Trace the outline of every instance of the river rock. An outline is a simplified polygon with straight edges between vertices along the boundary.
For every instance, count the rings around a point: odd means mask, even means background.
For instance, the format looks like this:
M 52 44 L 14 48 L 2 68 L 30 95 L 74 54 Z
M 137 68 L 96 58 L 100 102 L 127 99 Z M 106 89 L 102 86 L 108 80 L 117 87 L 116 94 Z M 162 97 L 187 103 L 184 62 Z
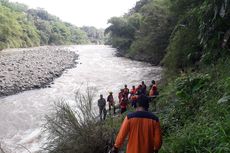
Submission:
M 1 78 L 0 85 L 1 89 L 0 96 L 5 96 L 17 93 L 23 91 L 33 89 L 35 88 L 50 87 L 50 83 L 57 77 L 61 76 L 62 73 L 67 69 L 75 66 L 75 62 L 77 55 L 73 52 L 64 47 L 36 47 L 38 48 L 22 49 L 10 49 L 0 52 L 0 80 Z

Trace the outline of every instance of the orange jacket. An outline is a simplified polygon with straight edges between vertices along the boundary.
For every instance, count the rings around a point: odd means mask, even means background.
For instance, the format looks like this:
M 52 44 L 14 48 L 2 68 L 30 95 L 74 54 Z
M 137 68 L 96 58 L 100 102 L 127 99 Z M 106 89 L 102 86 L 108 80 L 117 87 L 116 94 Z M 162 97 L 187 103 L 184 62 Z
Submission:
M 130 97 L 131 101 L 136 101 L 138 99 L 138 95 L 134 95 Z
M 155 115 L 149 112 L 143 111 L 137 111 L 137 112 L 127 115 L 123 122 L 115 142 L 115 147 L 119 149 L 122 145 L 125 140 L 125 139 L 128 135 L 128 141 L 126 153 L 152 153 L 160 149 L 162 142 L 161 132 L 159 120 Z

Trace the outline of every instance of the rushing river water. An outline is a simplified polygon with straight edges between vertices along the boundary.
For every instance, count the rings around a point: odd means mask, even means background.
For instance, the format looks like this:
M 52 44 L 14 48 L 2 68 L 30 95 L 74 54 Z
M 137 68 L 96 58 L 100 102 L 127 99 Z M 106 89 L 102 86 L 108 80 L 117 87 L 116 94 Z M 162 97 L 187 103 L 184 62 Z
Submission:
M 138 85 L 143 79 L 148 85 L 152 79 L 159 80 L 160 76 L 161 68 L 152 66 L 146 63 L 134 61 L 124 58 L 115 56 L 115 50 L 107 46 L 91 46 L 69 46 L 68 48 L 80 55 L 76 67 L 65 71 L 61 77 L 56 79 L 50 88 L 27 91 L 11 96 L 0 98 L 0 142 L 4 148 L 6 148 L 13 153 L 24 153 L 28 152 L 24 147 L 28 148 L 32 153 L 39 152 L 45 152 L 43 151 L 39 151 L 42 143 L 45 139 L 45 137 L 42 132 L 42 126 L 44 122 L 44 116 L 52 111 L 54 102 L 63 99 L 70 103 L 74 103 L 74 94 L 80 87 L 84 90 L 85 86 L 92 86 L 97 88 L 97 95 L 102 94 L 107 95 L 109 91 L 113 91 L 116 98 L 117 94 L 122 87 L 126 84 L 130 87 L 133 85 Z M 95 100 L 95 108 L 96 106 L 96 98 Z

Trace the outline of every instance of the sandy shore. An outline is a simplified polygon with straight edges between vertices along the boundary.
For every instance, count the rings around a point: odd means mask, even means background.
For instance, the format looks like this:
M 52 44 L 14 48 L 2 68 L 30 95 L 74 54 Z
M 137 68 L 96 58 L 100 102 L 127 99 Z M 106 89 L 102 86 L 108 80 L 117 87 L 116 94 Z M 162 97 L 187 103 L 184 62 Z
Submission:
M 5 96 L 14 94 L 22 91 L 45 87 L 54 80 L 53 79 L 60 76 L 64 70 L 72 67 L 76 65 L 75 61 L 78 56 L 74 53 L 63 47 L 36 47 L 38 48 L 20 49 L 13 49 L 5 50 L 0 52 L 0 96 Z

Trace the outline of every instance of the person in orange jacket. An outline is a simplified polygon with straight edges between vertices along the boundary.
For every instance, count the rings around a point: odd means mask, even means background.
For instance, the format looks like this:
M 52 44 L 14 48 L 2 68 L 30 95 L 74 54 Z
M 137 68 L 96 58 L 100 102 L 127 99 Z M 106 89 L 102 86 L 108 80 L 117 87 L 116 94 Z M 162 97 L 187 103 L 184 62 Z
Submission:
M 153 113 L 145 111 L 146 104 L 148 100 L 147 96 L 142 95 L 138 97 L 137 104 L 136 112 L 128 114 L 125 118 L 122 124 L 118 134 L 113 148 L 111 152 L 114 153 L 118 153 L 119 148 L 120 149 L 124 142 L 127 136 L 128 136 L 128 142 L 127 146 L 126 153 L 156 153 L 161 148 L 162 142 L 162 138 L 160 124 L 158 117 L 156 117 Z

